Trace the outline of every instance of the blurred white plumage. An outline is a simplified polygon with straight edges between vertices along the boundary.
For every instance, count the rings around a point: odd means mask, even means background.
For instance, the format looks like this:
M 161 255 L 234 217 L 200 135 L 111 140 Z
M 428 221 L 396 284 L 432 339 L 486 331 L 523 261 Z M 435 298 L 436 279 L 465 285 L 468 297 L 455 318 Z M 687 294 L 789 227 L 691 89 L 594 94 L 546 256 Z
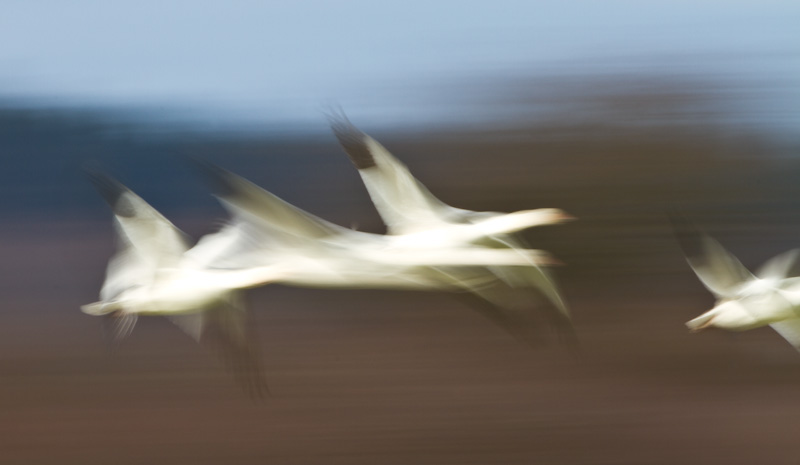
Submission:
M 93 172 L 91 179 L 114 211 L 114 224 L 119 244 L 117 253 L 109 262 L 105 281 L 100 292 L 101 301 L 81 307 L 85 313 L 104 317 L 109 324 L 113 339 L 118 340 L 128 336 L 133 329 L 139 315 L 165 315 L 200 343 L 212 338 L 225 359 L 232 364 L 239 379 L 252 393 L 261 395 L 266 388 L 252 329 L 248 328 L 246 312 L 236 291 L 269 281 L 275 271 L 267 268 L 237 269 L 233 270 L 215 269 L 210 266 L 222 250 L 249 247 L 247 236 L 232 225 L 206 237 L 196 246 L 189 249 L 185 235 L 150 205 L 113 178 Z
M 521 251 L 527 249 L 523 241 L 510 233 L 533 226 L 557 224 L 574 218 L 559 209 L 549 208 L 508 213 L 479 212 L 452 207 L 442 202 L 411 174 L 407 167 L 375 140 L 355 127 L 344 115 L 331 116 L 331 126 L 341 145 L 357 169 L 377 210 L 387 227 L 388 233 L 404 241 L 413 238 L 425 238 L 434 244 L 441 242 L 442 231 L 454 231 L 445 237 L 452 241 L 463 241 L 488 250 Z M 494 282 L 493 286 L 472 288 L 472 292 L 496 307 L 495 311 L 510 311 L 509 318 L 515 318 L 519 305 L 527 305 L 526 290 L 535 289 L 546 297 L 558 311 L 553 320 L 558 328 L 573 338 L 568 308 L 550 275 L 535 262 L 526 267 L 508 267 L 498 263 L 478 269 L 447 269 L 453 279 L 467 279 L 478 275 Z M 417 246 L 424 247 L 424 241 L 414 241 Z
M 218 232 L 205 236 L 189 249 L 185 235 L 140 197 L 109 176 L 93 173 L 92 180 L 112 208 L 120 248 L 109 263 L 99 302 L 82 306 L 84 313 L 106 317 L 110 321 L 114 339 L 124 338 L 132 331 L 139 315 L 165 315 L 199 342 L 212 330 L 223 340 L 226 355 L 247 372 L 259 373 L 257 354 L 245 321 L 246 313 L 239 301 L 237 291 L 273 282 L 312 287 L 352 288 L 473 289 L 487 284 L 479 279 L 457 280 L 436 270 L 438 266 L 457 267 L 496 264 L 507 266 L 528 266 L 553 262 L 546 253 L 534 250 L 493 250 L 470 246 L 459 240 L 449 247 L 427 240 L 428 231 L 399 236 L 386 236 L 349 230 L 302 211 L 238 176 L 205 163 L 205 171 L 218 189 L 218 196 L 231 215 L 231 220 Z M 474 237 L 479 229 L 450 228 L 456 237 Z M 256 379 L 244 379 L 250 388 L 263 384 L 259 374 Z M 446 227 L 437 235 L 447 238 Z
M 699 231 L 686 221 L 673 219 L 679 241 L 689 264 L 702 283 L 717 299 L 714 308 L 687 322 L 687 327 L 694 331 L 715 327 L 736 331 L 742 331 L 769 325 L 800 351 L 800 277 L 795 276 L 800 250 L 794 249 L 768 260 L 754 275 L 748 270 L 730 253 L 711 237 Z
M 231 227 L 238 231 L 246 231 L 257 246 L 245 256 L 240 254 L 230 257 L 240 267 L 258 267 L 271 266 L 278 270 L 273 281 L 298 286 L 342 288 L 457 289 L 480 285 L 473 280 L 460 282 L 439 271 L 436 267 L 466 267 L 495 265 L 527 267 L 555 263 L 546 252 L 535 250 L 494 250 L 472 245 L 468 242 L 482 233 L 479 228 L 468 229 L 457 226 L 445 225 L 437 231 L 423 231 L 400 235 L 382 235 L 356 231 L 339 226 L 295 207 L 243 178 L 204 162 L 201 166 L 214 187 L 216 194 L 231 216 Z M 447 239 L 450 232 L 455 239 Z

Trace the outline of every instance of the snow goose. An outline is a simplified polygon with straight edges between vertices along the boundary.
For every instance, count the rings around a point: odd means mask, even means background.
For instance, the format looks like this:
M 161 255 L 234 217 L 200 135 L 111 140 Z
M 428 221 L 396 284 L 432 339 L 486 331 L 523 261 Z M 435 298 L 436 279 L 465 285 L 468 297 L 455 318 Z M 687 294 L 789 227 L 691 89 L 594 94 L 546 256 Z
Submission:
M 516 251 L 527 249 L 523 240 L 509 233 L 526 227 L 561 223 L 574 218 L 559 209 L 550 208 L 510 213 L 479 212 L 452 207 L 439 200 L 398 160 L 378 142 L 358 129 L 342 114 L 330 116 L 332 131 L 358 171 L 370 196 L 390 235 L 400 236 L 428 231 L 429 235 L 437 237 L 444 226 L 484 229 L 485 233 L 472 239 L 474 243 L 487 249 Z M 474 288 L 473 293 L 496 308 L 493 316 L 504 315 L 505 326 L 517 324 L 521 311 L 530 306 L 530 290 L 535 290 L 544 295 L 558 312 L 547 314 L 562 336 L 570 342 L 575 342 L 568 308 L 550 274 L 540 267 L 534 265 L 526 267 L 487 266 L 481 269 L 447 269 L 454 280 L 477 276 L 494 277 L 492 286 Z M 516 226 L 503 229 L 499 224 Z M 487 224 L 496 225 L 491 232 Z
M 255 268 L 270 266 L 281 271 L 274 276 L 273 282 L 311 287 L 352 288 L 398 288 L 402 289 L 447 288 L 463 288 L 472 284 L 457 282 L 433 268 L 447 266 L 484 266 L 496 264 L 513 267 L 526 267 L 557 263 L 545 252 L 537 250 L 494 250 L 463 243 L 447 246 L 436 245 L 424 240 L 408 239 L 419 234 L 427 235 L 428 231 L 399 236 L 390 236 L 351 230 L 327 221 L 294 206 L 241 177 L 207 162 L 197 161 L 198 166 L 212 186 L 212 190 L 227 210 L 238 230 L 247 230 L 250 237 L 258 244 L 249 256 L 248 266 Z
M 262 395 L 266 389 L 253 331 L 247 323 L 247 315 L 236 290 L 259 285 L 271 279 L 274 271 L 266 268 L 217 269 L 212 267 L 215 260 L 249 245 L 245 234 L 232 225 L 204 238 L 194 247 L 189 249 L 186 236 L 150 205 L 115 179 L 101 173 L 90 172 L 90 178 L 114 212 L 114 225 L 118 241 L 118 250 L 109 262 L 99 301 L 82 307 L 83 312 L 104 317 L 113 339 L 120 340 L 131 333 L 139 315 L 164 315 L 199 342 L 213 344 L 232 368 L 239 381 L 254 395 Z
M 680 245 L 690 266 L 702 283 L 716 298 L 714 308 L 685 323 L 690 330 L 697 331 L 712 327 L 735 331 L 742 331 L 769 325 L 797 349 L 800 350 L 800 280 L 797 267 L 800 250 L 794 249 L 770 259 L 754 274 L 742 265 L 739 260 L 714 239 L 700 230 L 683 218 L 673 217 L 672 222 Z
M 504 269 L 533 268 L 539 273 L 539 266 L 554 263 L 545 252 L 520 248 L 492 248 L 455 241 L 451 244 L 409 239 L 431 233 L 425 230 L 398 235 L 382 235 L 350 230 L 326 221 L 289 204 L 269 192 L 234 174 L 205 162 L 200 162 L 199 166 L 211 182 L 212 189 L 237 223 L 248 224 L 262 232 L 263 253 L 252 255 L 253 261 L 249 266 L 260 266 L 266 263 L 282 264 L 285 275 L 277 280 L 285 284 L 310 287 L 347 288 L 416 289 L 442 290 L 460 292 L 466 291 L 480 295 L 495 295 L 500 280 L 496 274 L 480 272 L 488 267 Z M 508 315 L 502 315 L 504 309 L 480 307 L 486 316 L 517 336 L 517 331 Z M 448 228 L 458 229 L 461 225 L 442 225 L 437 233 L 442 238 Z

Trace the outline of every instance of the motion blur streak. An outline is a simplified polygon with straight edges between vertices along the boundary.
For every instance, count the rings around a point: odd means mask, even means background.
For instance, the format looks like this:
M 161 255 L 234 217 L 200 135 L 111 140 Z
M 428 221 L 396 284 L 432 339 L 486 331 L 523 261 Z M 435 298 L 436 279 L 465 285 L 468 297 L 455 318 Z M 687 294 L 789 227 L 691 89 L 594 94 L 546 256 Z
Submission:
M 531 350 L 445 294 L 423 292 L 310 290 L 269 286 L 249 295 L 272 397 L 257 406 L 241 395 L 214 360 L 164 322 L 146 319 L 125 343 L 110 353 L 104 350 L 95 320 L 76 310 L 93 299 L 114 246 L 106 207 L 78 171 L 87 159 L 122 174 L 142 197 L 194 238 L 225 214 L 175 154 L 204 157 L 244 175 L 295 205 L 349 227 L 381 233 L 380 220 L 358 176 L 329 133 L 323 115 L 311 135 L 174 132 L 151 133 L 112 114 L 6 108 L 0 111 L 0 150 L 6 163 L 0 173 L 0 270 L 3 305 L 0 315 L 0 452 L 1 462 L 26 464 L 191 463 L 373 464 L 790 463 L 796 458 L 800 363 L 796 351 L 770 330 L 689 333 L 683 323 L 713 306 L 713 298 L 692 273 L 675 241 L 665 211 L 678 208 L 735 253 L 748 269 L 800 243 L 800 140 L 771 121 L 798 114 L 796 107 L 734 118 L 730 108 L 747 109 L 746 95 L 720 80 L 642 79 L 635 85 L 606 85 L 611 79 L 574 78 L 549 92 L 548 111 L 542 115 L 524 82 L 502 86 L 495 105 L 514 100 L 515 117 L 443 130 L 369 133 L 404 161 L 443 202 L 473 210 L 508 211 L 557 205 L 581 219 L 568 225 L 523 232 L 531 246 L 550 251 L 567 265 L 555 270 L 586 354 L 580 361 L 557 343 Z

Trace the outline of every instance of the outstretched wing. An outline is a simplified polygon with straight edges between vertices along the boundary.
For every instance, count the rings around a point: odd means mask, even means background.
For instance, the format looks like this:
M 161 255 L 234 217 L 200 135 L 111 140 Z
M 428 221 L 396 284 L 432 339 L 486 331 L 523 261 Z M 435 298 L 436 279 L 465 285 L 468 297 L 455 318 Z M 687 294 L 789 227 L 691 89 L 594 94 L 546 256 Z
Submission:
M 776 256 L 765 263 L 756 271 L 756 276 L 763 279 L 777 279 L 782 280 L 788 278 L 800 277 L 800 253 L 800 249 L 793 249 Z
M 469 293 L 457 293 L 453 295 L 468 304 L 472 308 L 519 340 L 533 346 L 539 345 L 539 334 L 531 313 L 533 302 L 530 294 L 531 288 L 513 287 L 501 280 L 490 269 L 475 267 L 462 267 L 458 268 L 435 268 L 445 275 L 448 279 Z M 578 341 L 569 316 L 562 308 L 545 308 L 543 314 L 552 326 L 557 330 L 562 341 L 577 351 Z
M 209 182 L 215 195 L 220 199 L 233 218 L 234 224 L 259 222 L 260 226 L 264 226 L 275 231 L 305 239 L 320 239 L 340 234 L 344 228 L 329 222 L 294 206 L 243 178 L 207 162 L 196 160 L 198 166 Z
M 555 280 L 547 270 L 541 267 L 541 263 L 531 260 L 528 266 L 511 267 L 507 266 L 491 266 L 487 269 L 498 279 L 513 289 L 533 289 L 546 298 L 559 313 L 568 319 L 570 314 L 569 308 L 561 295 Z M 478 244 L 488 248 L 512 251 L 524 256 L 529 247 L 521 238 L 504 235 L 505 236 L 486 238 Z
M 198 342 L 214 350 L 233 374 L 237 382 L 251 397 L 262 397 L 269 393 L 260 353 L 255 326 L 238 294 L 234 294 L 216 307 L 197 314 L 178 315 L 167 317 L 174 323 Z
M 770 326 L 800 352 L 800 319 L 791 319 L 771 324 Z
M 706 288 L 718 297 L 733 297 L 740 286 L 754 277 L 738 260 L 715 240 L 700 230 L 684 218 L 672 215 L 671 219 L 676 237 L 690 266 Z
M 168 220 L 146 202 L 112 177 L 98 172 L 88 172 L 90 179 L 112 209 L 115 216 L 114 226 L 118 237 L 118 252 L 109 262 L 106 279 L 101 292 L 101 299 L 105 301 L 111 300 L 121 292 L 133 286 L 148 283 L 153 279 L 159 268 L 175 266 L 187 248 L 186 236 Z
M 340 144 L 358 170 L 373 202 L 390 234 L 403 234 L 442 226 L 452 222 L 461 223 L 464 217 L 475 213 L 452 207 L 442 202 L 411 174 L 407 167 L 397 159 L 378 142 L 358 129 L 343 115 L 330 116 L 331 127 Z

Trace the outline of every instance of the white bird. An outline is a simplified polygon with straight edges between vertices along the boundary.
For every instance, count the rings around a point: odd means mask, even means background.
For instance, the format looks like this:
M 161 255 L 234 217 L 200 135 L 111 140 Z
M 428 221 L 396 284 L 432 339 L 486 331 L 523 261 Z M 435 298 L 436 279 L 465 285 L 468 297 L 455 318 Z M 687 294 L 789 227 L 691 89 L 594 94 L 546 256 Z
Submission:
M 698 230 L 684 219 L 672 218 L 678 239 L 689 264 L 702 283 L 717 299 L 714 308 L 685 323 L 692 332 L 714 327 L 735 331 L 742 331 L 769 325 L 797 349 L 800 350 L 800 279 L 796 274 L 800 249 L 793 249 L 769 260 L 754 274 L 745 268 L 739 260 L 714 239 Z
M 512 223 L 526 227 L 561 223 L 574 218 L 560 210 L 551 208 L 508 213 L 479 212 L 452 207 L 439 200 L 398 160 L 378 142 L 355 127 L 342 113 L 330 118 L 333 131 L 344 150 L 358 170 L 370 196 L 390 235 L 399 236 L 428 232 L 432 235 L 449 227 L 471 228 L 490 223 Z M 493 278 L 494 285 L 472 289 L 472 292 L 495 307 L 485 314 L 508 328 L 516 326 L 520 311 L 530 304 L 528 292 L 533 288 L 544 295 L 558 312 L 550 315 L 563 337 L 574 340 L 568 307 L 561 296 L 553 279 L 544 269 L 532 263 L 527 267 L 488 266 L 478 269 L 447 269 L 454 279 L 465 279 L 477 277 Z M 526 247 L 522 239 L 509 234 L 523 228 L 498 228 L 472 240 L 473 244 L 489 250 L 523 251 Z
M 390 236 L 356 231 L 339 226 L 302 210 L 292 205 L 241 177 L 208 163 L 198 162 L 199 166 L 211 182 L 216 194 L 231 216 L 231 226 L 240 231 L 245 231 L 257 246 L 248 254 L 247 266 L 256 268 L 268 266 L 277 271 L 272 281 L 296 286 L 330 288 L 435 289 L 468 290 L 486 284 L 480 280 L 455 280 L 445 273 L 438 271 L 437 267 L 467 267 L 495 265 L 527 267 L 555 263 L 545 252 L 534 250 L 495 250 L 469 245 L 468 240 L 446 241 L 448 230 L 455 236 L 469 238 L 480 237 L 480 228 L 444 227 L 439 231 L 422 231 L 399 236 Z M 497 224 L 488 226 L 484 223 L 479 226 L 489 230 Z
M 90 178 L 112 208 L 118 241 L 118 251 L 109 261 L 105 280 L 100 293 L 101 301 L 82 306 L 84 313 L 105 316 L 110 325 L 113 339 L 118 341 L 131 333 L 139 315 L 165 315 L 199 342 L 215 343 L 225 359 L 233 365 L 235 375 L 253 395 L 262 395 L 266 387 L 252 330 L 247 323 L 246 312 L 239 299 L 238 290 L 259 285 L 270 280 L 275 270 L 264 268 L 219 269 L 212 266 L 218 257 L 236 249 L 247 249 L 250 239 L 233 225 L 204 238 L 194 247 L 189 249 L 186 236 L 169 221 L 137 195 L 109 176 L 90 172 Z
M 249 229 L 253 237 L 260 236 L 261 252 L 249 254 L 252 259 L 246 266 L 273 265 L 283 273 L 274 281 L 295 286 L 325 288 L 358 288 L 446 290 L 464 296 L 463 291 L 483 296 L 493 296 L 496 302 L 504 296 L 498 288 L 503 284 L 497 274 L 485 270 L 501 270 L 510 274 L 516 268 L 534 269 L 537 276 L 542 273 L 538 267 L 555 263 L 544 251 L 519 248 L 494 248 L 469 243 L 493 232 L 492 228 L 480 229 L 487 224 L 502 224 L 504 218 L 489 217 L 486 221 L 468 225 L 444 224 L 436 228 L 396 235 L 381 235 L 350 230 L 326 221 L 289 204 L 263 189 L 240 177 L 208 163 L 199 162 L 200 166 L 211 181 L 215 192 L 239 229 Z M 513 317 L 504 311 L 511 307 L 508 303 L 506 308 L 480 306 L 476 309 L 518 338 L 525 339 Z M 566 325 L 562 324 L 563 336 L 573 338 L 568 319 Z

